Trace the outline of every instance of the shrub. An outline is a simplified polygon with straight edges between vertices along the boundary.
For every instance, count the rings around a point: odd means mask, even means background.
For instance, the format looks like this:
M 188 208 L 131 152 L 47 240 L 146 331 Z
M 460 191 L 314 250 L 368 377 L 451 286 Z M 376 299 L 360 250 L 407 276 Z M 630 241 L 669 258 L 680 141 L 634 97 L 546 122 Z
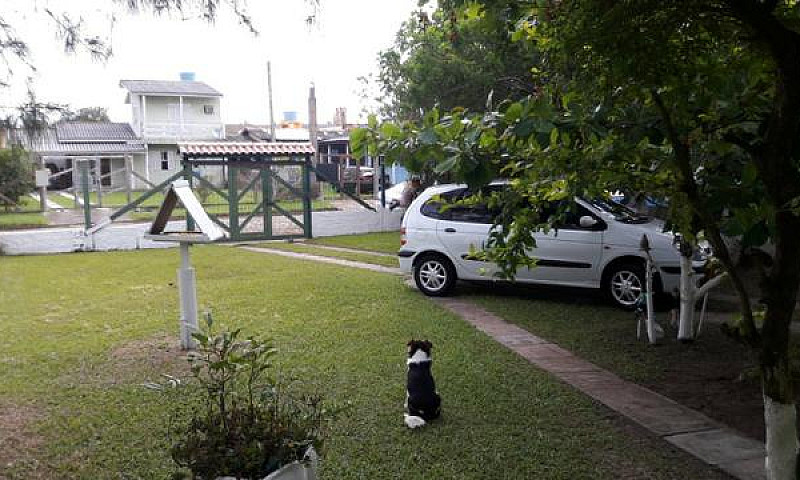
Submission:
M 6 210 L 10 206 L 2 200 L 4 196 L 15 203 L 19 203 L 19 198 L 33 190 L 35 186 L 32 166 L 24 150 L 20 148 L 15 147 L 10 149 L 4 149 L 0 150 L 0 196 L 0 204 L 6 204 Z
M 199 346 L 188 356 L 192 380 L 187 386 L 187 391 L 195 394 L 174 433 L 176 439 L 171 449 L 171 456 L 178 465 L 191 471 L 195 478 L 213 479 L 219 476 L 233 476 L 243 479 L 260 479 L 288 463 L 302 460 L 309 447 L 321 450 L 323 427 L 328 414 L 319 397 L 306 395 L 298 396 L 290 395 L 286 389 L 270 375 L 273 368 L 272 360 L 277 352 L 270 341 L 251 337 L 240 340 L 240 329 L 213 334 L 211 316 L 207 314 L 205 331 L 193 335 Z

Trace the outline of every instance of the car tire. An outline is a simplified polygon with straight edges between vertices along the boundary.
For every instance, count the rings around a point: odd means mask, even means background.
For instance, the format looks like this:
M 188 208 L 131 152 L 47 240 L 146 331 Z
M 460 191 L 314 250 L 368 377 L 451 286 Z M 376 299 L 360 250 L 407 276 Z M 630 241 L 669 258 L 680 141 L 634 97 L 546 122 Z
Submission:
M 644 265 L 632 262 L 625 262 L 612 266 L 604 277 L 605 279 L 603 286 L 604 293 L 611 303 L 618 307 L 628 310 L 633 310 L 636 306 L 638 298 L 645 289 L 645 270 Z M 654 291 L 656 286 L 654 281 Z
M 456 282 L 456 272 L 454 266 L 447 257 L 439 254 L 425 254 L 418 259 L 414 266 L 413 273 L 413 278 L 418 289 L 427 296 L 448 296 L 452 291 Z

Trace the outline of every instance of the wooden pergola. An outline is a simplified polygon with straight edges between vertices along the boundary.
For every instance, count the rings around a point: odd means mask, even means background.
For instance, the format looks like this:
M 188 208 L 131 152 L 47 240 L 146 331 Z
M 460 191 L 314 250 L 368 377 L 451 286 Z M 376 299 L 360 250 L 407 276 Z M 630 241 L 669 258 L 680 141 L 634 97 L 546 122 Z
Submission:
M 137 207 L 150 197 L 168 188 L 173 182 L 182 178 L 188 181 L 191 187 L 202 186 L 216 193 L 228 203 L 227 224 L 216 215 L 209 214 L 210 219 L 225 231 L 227 239 L 231 241 L 280 239 L 305 237 L 312 238 L 311 172 L 313 168 L 312 160 L 314 149 L 310 143 L 224 142 L 226 141 L 179 143 L 179 152 L 182 157 L 182 170 L 171 176 L 110 216 L 107 221 L 90 228 L 87 222 L 87 233 L 97 232 L 121 216 Z M 277 203 L 272 181 L 282 186 L 295 197 L 302 200 L 302 220 Z M 222 166 L 225 173 L 224 186 L 220 187 L 214 185 L 194 169 L 201 166 Z M 274 235 L 272 220 L 276 214 L 285 217 L 302 230 L 302 234 L 290 234 Z M 275 170 L 283 166 L 300 166 L 302 173 L 302 188 L 299 189 L 281 177 Z M 248 193 L 255 191 L 260 179 L 259 200 L 252 210 L 246 211 L 241 208 L 241 202 Z M 259 231 L 244 231 L 252 220 L 259 217 L 263 218 L 263 228 Z M 240 188 L 239 172 L 258 171 L 247 184 Z M 194 230 L 193 219 L 187 213 L 187 231 Z
M 314 154 L 313 146 L 309 143 L 223 142 L 179 143 L 179 151 L 182 157 L 183 175 L 191 184 L 202 184 L 228 201 L 228 225 L 224 224 L 216 215 L 210 215 L 211 219 L 226 231 L 228 238 L 233 241 L 277 239 L 300 237 L 312 238 L 312 215 L 311 182 L 312 158 Z M 275 180 L 303 202 L 302 221 L 275 201 L 272 185 Z M 227 177 L 226 189 L 217 188 L 196 171 L 195 166 L 223 166 Z M 272 218 L 276 212 L 296 225 L 303 231 L 303 235 L 274 235 L 272 225 Z M 298 189 L 276 173 L 274 169 L 283 166 L 299 166 L 302 170 L 302 191 Z M 260 200 L 250 212 L 241 211 L 240 202 L 250 192 L 254 192 L 260 180 Z M 259 215 L 263 220 L 262 231 L 244 231 L 249 223 Z M 239 172 L 258 170 L 247 184 L 240 188 Z M 193 230 L 191 217 L 187 216 L 187 230 Z

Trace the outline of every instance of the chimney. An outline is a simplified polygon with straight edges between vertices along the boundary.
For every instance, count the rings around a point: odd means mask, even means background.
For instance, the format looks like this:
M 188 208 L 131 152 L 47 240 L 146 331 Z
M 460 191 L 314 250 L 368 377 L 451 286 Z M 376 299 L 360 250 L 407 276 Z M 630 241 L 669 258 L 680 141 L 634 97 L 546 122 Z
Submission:
M 315 152 L 314 157 L 314 163 L 316 163 L 318 146 L 317 131 L 316 99 L 315 92 L 315 87 L 313 82 L 310 87 L 308 104 L 309 112 L 309 135 L 311 143 Z
M 346 112 L 346 107 L 337 107 L 335 113 L 334 121 L 334 125 L 343 128 L 341 129 L 346 129 L 347 125 Z

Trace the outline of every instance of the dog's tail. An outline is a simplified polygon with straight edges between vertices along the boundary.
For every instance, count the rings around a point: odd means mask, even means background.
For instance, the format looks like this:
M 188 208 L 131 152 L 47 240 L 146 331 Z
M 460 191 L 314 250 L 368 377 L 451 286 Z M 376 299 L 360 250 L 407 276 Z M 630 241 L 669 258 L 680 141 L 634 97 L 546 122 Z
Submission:
M 404 421 L 407 427 L 412 429 L 420 427 L 426 425 L 426 421 L 422 417 L 418 416 L 408 415 L 410 414 L 404 414 Z

